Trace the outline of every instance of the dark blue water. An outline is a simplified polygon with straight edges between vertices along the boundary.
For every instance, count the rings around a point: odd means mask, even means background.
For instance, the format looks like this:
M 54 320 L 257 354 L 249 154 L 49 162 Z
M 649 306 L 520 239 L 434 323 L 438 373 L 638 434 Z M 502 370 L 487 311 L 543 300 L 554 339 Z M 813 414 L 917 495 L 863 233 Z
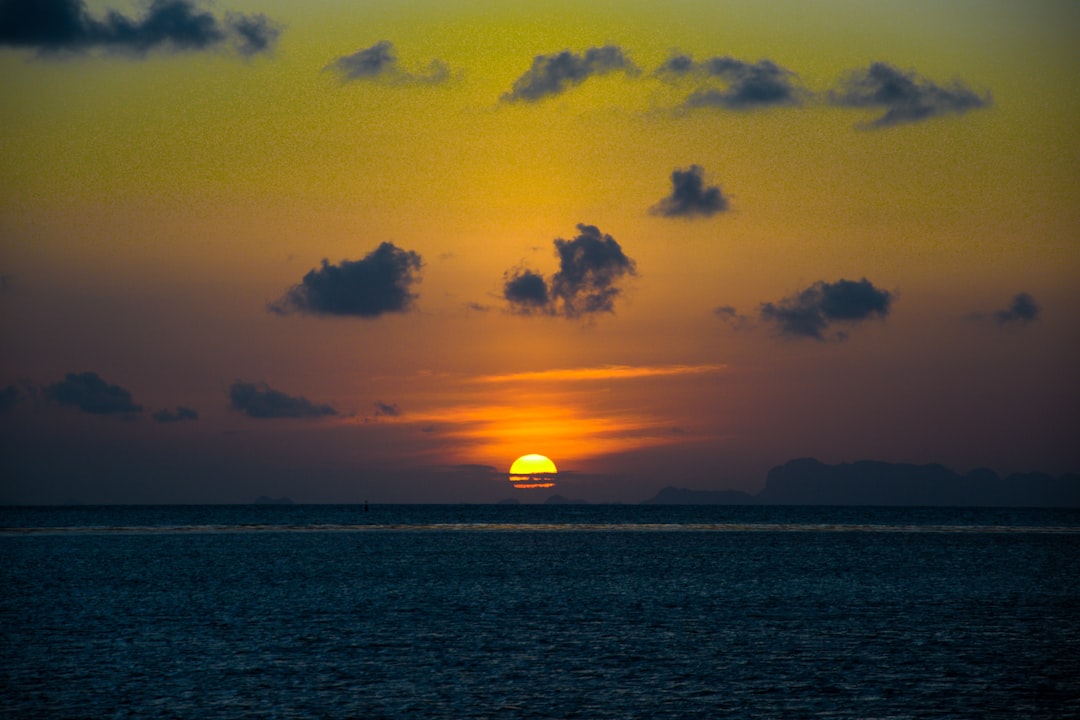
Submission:
M 1080 717 L 1080 515 L 1075 511 L 1024 510 L 597 506 L 411 506 L 359 508 L 352 506 L 14 508 L 0 510 L 0 717 L 559 718 L 1001 718 Z

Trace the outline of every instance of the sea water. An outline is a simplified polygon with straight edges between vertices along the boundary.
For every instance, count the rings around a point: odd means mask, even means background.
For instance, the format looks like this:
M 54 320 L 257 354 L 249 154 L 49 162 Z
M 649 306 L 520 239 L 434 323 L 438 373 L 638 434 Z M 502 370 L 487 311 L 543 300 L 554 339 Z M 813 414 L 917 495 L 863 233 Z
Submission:
M 1080 516 L 1076 511 L 1022 510 L 521 505 L 515 506 L 331 506 L 5 508 L 0 515 L 0 716 L 18 718 L 1061 718 L 1080 717 Z

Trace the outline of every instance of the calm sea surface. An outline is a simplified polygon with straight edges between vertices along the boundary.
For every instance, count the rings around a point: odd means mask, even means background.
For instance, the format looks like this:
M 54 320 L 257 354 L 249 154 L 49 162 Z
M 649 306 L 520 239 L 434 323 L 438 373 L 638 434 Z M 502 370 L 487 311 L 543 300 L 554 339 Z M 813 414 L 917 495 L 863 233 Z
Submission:
M 371 506 L 213 506 L 209 507 L 0 508 L 0 717 L 117 718 L 1080 718 L 1080 512 L 1025 510 L 620 506 Z

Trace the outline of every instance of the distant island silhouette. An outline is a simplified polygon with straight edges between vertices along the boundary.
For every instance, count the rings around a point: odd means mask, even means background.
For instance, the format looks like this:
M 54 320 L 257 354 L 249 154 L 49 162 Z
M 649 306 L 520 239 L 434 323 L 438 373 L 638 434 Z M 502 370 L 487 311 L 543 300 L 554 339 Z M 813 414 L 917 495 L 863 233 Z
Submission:
M 764 489 L 755 495 L 739 491 L 713 491 L 666 487 L 642 504 L 741 504 L 933 506 L 1080 507 L 1080 474 L 1067 474 L 1056 477 L 1043 473 L 1019 473 L 1001 477 L 990 469 L 977 469 L 962 475 L 940 464 L 919 465 L 866 460 L 857 462 L 829 465 L 812 458 L 800 458 L 773 468 L 768 472 Z

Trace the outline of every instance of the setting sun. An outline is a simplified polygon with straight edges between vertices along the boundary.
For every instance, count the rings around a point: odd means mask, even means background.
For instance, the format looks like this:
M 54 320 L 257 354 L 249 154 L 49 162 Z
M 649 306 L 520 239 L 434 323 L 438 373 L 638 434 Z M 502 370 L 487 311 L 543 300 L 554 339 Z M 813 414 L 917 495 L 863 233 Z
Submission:
M 516 459 L 510 467 L 509 478 L 515 487 L 524 489 L 539 488 L 549 488 L 555 486 L 550 478 L 558 472 L 556 466 L 548 457 L 538 454 L 527 454 Z
M 510 474 L 515 475 L 533 475 L 543 473 L 557 473 L 557 469 L 554 463 L 548 457 L 538 454 L 529 454 L 517 458 L 512 464 L 510 468 Z

